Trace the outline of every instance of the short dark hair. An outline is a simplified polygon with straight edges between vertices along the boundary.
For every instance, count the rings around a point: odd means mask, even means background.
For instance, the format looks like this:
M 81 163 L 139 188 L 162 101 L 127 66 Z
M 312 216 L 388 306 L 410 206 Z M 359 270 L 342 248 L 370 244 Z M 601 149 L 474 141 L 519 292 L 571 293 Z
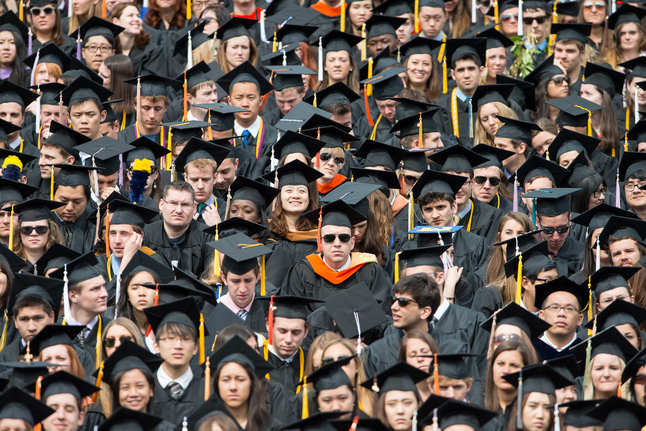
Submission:
M 95 104 L 95 105 L 98 109 L 100 113 L 104 110 L 102 103 L 97 99 L 92 97 L 85 97 L 87 98 L 82 98 L 75 100 L 69 103 L 69 109 L 70 114 L 72 109 L 81 105 L 87 102 L 91 102 Z
M 195 192 L 192 186 L 188 182 L 179 180 L 168 183 L 165 187 L 162 194 L 162 198 L 165 200 L 170 190 L 174 190 L 182 192 L 189 192 L 192 196 L 192 200 L 195 200 Z
M 420 308 L 431 307 L 432 311 L 427 320 L 430 321 L 441 302 L 439 287 L 436 281 L 426 274 L 413 274 L 413 275 L 401 277 L 394 287 L 394 293 L 399 294 L 408 294 L 415 300 Z
M 422 207 L 435 202 L 438 201 L 444 200 L 448 201 L 450 205 L 453 205 L 455 198 L 448 194 L 443 192 L 434 191 L 430 191 L 421 195 L 418 200 L 418 204 L 421 210 Z
M 62 186 L 58 184 L 55 183 L 54 189 L 54 193 L 56 193 L 59 187 L 68 187 L 76 190 L 77 187 L 82 187 L 86 198 L 88 201 L 91 199 L 91 195 L 90 186 L 88 185 L 67 186 Z
M 352 112 L 352 107 L 350 104 L 344 103 L 337 103 L 329 105 L 322 109 L 330 113 L 334 116 L 335 115 L 345 115 Z
M 452 59 L 451 65 L 451 69 L 455 69 L 457 61 L 470 60 L 471 60 L 475 63 L 478 68 L 482 66 L 482 61 L 479 56 L 473 53 L 468 52 L 464 54 L 458 57 L 459 58 Z
M 18 299 L 14 305 L 12 311 L 14 317 L 18 315 L 23 308 L 32 307 L 40 307 L 49 317 L 53 311 L 52 304 L 40 295 L 36 294 L 27 294 Z
M 177 336 L 184 338 L 189 337 L 197 342 L 198 337 L 198 333 L 194 328 L 184 324 L 180 323 L 173 322 L 165 323 L 157 328 L 156 335 L 157 339 L 164 333 Z

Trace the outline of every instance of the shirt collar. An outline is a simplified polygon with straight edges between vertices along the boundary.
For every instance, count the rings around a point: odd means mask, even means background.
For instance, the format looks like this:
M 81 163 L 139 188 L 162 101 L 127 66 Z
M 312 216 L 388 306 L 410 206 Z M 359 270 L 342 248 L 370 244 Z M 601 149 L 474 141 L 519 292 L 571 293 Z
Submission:
M 252 294 L 252 299 L 246 307 L 242 308 L 236 305 L 234 301 L 230 298 L 230 293 L 225 294 L 218 299 L 218 303 L 222 303 L 228 308 L 232 311 L 237 314 L 239 312 L 244 309 L 245 311 L 249 312 L 253 304 L 255 297 L 255 290 Z
M 157 372 L 158 381 L 161 387 L 166 388 L 170 383 L 174 381 L 180 384 L 183 389 L 186 390 L 193 378 L 193 373 L 190 366 L 188 368 L 186 372 L 181 376 L 178 379 L 174 380 L 162 369 L 164 368 L 160 366 Z
M 18 136 L 14 141 L 10 143 L 10 146 L 11 150 L 16 150 L 19 148 L 20 144 L 20 140 L 21 138 L 19 134 Z
M 235 121 L 234 125 L 234 129 L 236 136 L 241 136 L 243 131 L 247 130 L 251 133 L 254 138 L 258 136 L 258 134 L 260 127 L 260 116 L 257 116 L 256 120 L 254 122 L 250 127 L 246 129 L 241 126 Z
M 215 200 L 213 194 L 203 203 L 208 206 L 215 203 Z
M 192 112 L 191 113 L 190 109 L 187 115 L 187 121 L 204 121 L 202 120 L 204 119 L 200 120 L 194 116 Z
M 471 211 L 472 207 L 471 199 L 469 199 L 467 204 L 463 210 L 457 213 L 457 214 L 460 218 L 461 219 L 465 218 L 466 215 Z
M 458 87 L 455 88 L 457 89 L 456 94 L 457 98 L 463 102 L 466 102 L 467 98 L 467 96 L 462 92 L 461 91 Z
M 568 344 L 561 348 L 559 348 L 555 345 L 552 343 L 547 334 L 547 332 L 545 332 L 539 339 L 558 352 L 564 351 L 565 350 L 569 348 L 575 341 L 577 337 L 576 331 L 574 334 L 572 339 Z
M 115 274 L 119 274 L 120 272 L 120 267 L 121 263 L 119 259 L 117 258 L 116 257 L 114 253 L 113 253 L 110 258 L 111 260 L 111 266 L 113 269 L 113 273 Z
M 297 350 L 290 358 L 286 359 L 281 358 L 275 351 L 273 347 L 273 345 L 268 345 L 268 350 L 279 359 L 282 361 L 287 363 L 291 363 L 297 354 L 299 353 L 300 349 L 297 349 Z
M 348 258 L 346 262 L 342 267 L 337 270 L 333 268 L 326 262 L 325 257 L 322 259 L 325 264 L 329 267 L 336 272 L 339 272 L 349 268 L 351 263 L 351 256 L 348 256 Z
M 450 305 L 449 301 L 445 299 L 443 299 L 440 305 L 436 311 L 434 315 L 434 316 L 438 322 L 439 321 L 443 315 L 448 309 Z
M 441 31 L 438 35 L 431 39 L 438 41 L 443 41 L 445 35 L 443 31 Z M 420 37 L 425 33 L 421 32 L 420 32 Z
M 84 325 L 79 322 L 70 315 L 66 318 L 66 324 L 72 326 L 85 326 L 85 328 L 91 331 L 94 327 L 98 321 L 99 317 L 98 315 L 90 322 L 86 325 Z

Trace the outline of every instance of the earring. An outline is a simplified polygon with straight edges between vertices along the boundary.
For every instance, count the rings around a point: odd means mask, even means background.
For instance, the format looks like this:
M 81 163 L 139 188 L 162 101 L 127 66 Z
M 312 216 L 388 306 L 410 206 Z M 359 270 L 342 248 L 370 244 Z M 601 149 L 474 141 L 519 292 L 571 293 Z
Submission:
M 351 68 L 350 71 L 351 72 L 354 70 Z
M 156 189 L 157 187 L 157 185 L 155 184 L 153 184 L 153 189 Z

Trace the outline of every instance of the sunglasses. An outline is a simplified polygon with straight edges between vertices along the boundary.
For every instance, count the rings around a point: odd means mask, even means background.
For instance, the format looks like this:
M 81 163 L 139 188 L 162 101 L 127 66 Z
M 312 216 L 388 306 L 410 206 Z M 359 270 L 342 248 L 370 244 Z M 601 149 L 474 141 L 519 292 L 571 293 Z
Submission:
M 404 297 L 399 297 L 392 296 L 391 299 L 391 305 L 397 302 L 400 307 L 406 307 L 411 303 L 418 303 L 418 302 L 412 299 Z
M 494 342 L 497 343 L 501 343 L 505 341 L 510 340 L 522 341 L 522 337 L 520 335 L 516 334 L 511 334 L 507 335 L 499 335 L 494 337 Z
M 529 17 L 523 18 L 523 23 L 526 25 L 532 25 L 533 21 L 535 21 L 539 24 L 541 24 L 545 23 L 548 18 L 547 16 L 541 16 L 539 17 Z
M 571 226 L 563 226 L 556 228 L 544 227 L 542 232 L 546 235 L 550 236 L 554 234 L 556 232 L 560 235 L 567 233 L 570 227 Z
M 594 7 L 598 9 L 604 9 L 606 8 L 606 4 L 602 2 L 587 2 L 583 4 L 584 9 L 586 9 L 590 10 Z
M 479 176 L 475 176 L 474 179 L 475 183 L 481 185 L 485 184 L 487 180 L 490 182 L 491 186 L 495 186 L 494 187 L 499 185 L 501 181 L 500 178 L 494 177 Z
M 33 16 L 38 16 L 42 13 L 41 12 L 45 14 L 47 16 L 51 15 L 55 12 L 53 7 L 47 7 L 41 8 L 35 7 L 30 10 L 30 11 Z
M 321 366 L 323 366 L 333 362 L 342 360 L 346 359 L 350 357 L 349 355 L 341 355 L 336 359 L 333 357 L 325 357 L 321 359 Z
M 322 236 L 322 238 L 324 242 L 330 244 L 335 242 L 337 236 L 342 243 L 347 243 L 351 240 L 352 236 L 349 234 L 339 234 L 338 236 L 334 234 L 327 234 Z
M 104 339 L 104 346 L 108 348 L 110 348 L 114 347 L 116 342 L 116 338 L 108 338 Z M 134 341 L 132 337 L 130 336 L 123 336 L 118 338 L 121 344 L 123 344 L 126 340 L 130 341 Z
M 402 175 L 404 183 L 410 186 L 414 186 L 418 180 L 418 178 L 414 176 L 408 175 Z
M 38 236 L 39 235 L 43 235 L 47 233 L 49 229 L 49 226 L 27 226 L 25 227 L 20 227 L 20 230 L 19 228 L 21 234 L 26 236 L 31 235 L 31 233 L 35 230 Z
M 516 20 L 518 20 L 519 14 L 517 13 L 513 13 L 515 14 L 504 14 L 501 16 L 501 20 L 505 22 L 509 21 L 512 17 L 513 18 Z
M 568 85 L 569 85 L 570 81 L 569 77 L 555 77 L 550 79 L 556 86 L 562 86 L 563 84 L 564 83 Z
M 346 161 L 343 157 L 333 157 L 332 153 L 324 152 L 320 153 L 319 157 L 321 161 L 325 163 L 326 162 L 333 158 L 335 163 L 340 166 Z

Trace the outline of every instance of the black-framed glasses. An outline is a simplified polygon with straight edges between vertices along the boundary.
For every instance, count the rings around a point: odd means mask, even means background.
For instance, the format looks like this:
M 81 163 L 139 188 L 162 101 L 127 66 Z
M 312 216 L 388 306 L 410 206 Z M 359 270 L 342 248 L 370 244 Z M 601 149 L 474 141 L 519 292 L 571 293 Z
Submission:
M 565 82 L 565 84 L 569 85 L 570 81 L 569 77 L 565 76 L 566 77 L 554 77 L 550 79 L 556 86 L 562 86 Z
M 642 189 L 640 188 L 646 186 L 646 182 L 640 182 L 638 183 L 625 183 L 624 186 L 624 190 L 627 192 L 632 192 L 636 190 L 634 189 Z
M 514 14 L 509 13 L 507 14 L 502 14 L 501 16 L 501 20 L 504 22 L 506 22 L 512 19 L 513 17 L 517 22 L 519 15 L 518 13 L 514 13 Z
M 208 24 L 212 18 L 210 17 L 204 17 L 206 18 L 201 18 L 198 23 L 204 23 Z
M 522 341 L 522 339 L 521 335 L 517 334 L 511 334 L 507 335 L 498 335 L 494 337 L 494 342 L 498 344 L 508 340 L 512 341 L 510 340 Z
M 600 197 L 606 193 L 607 189 L 606 187 L 602 187 L 601 189 L 597 189 L 597 190 L 593 192 L 593 196 L 595 199 Z
M 325 152 L 323 152 L 319 154 L 320 161 L 325 163 L 326 162 L 333 158 L 336 165 L 342 166 L 345 161 L 345 158 L 341 157 L 337 157 L 333 156 L 331 153 Z
M 20 232 L 22 235 L 29 236 L 34 231 L 36 231 L 37 235 L 42 235 L 46 234 L 49 230 L 49 226 L 45 225 L 43 226 L 28 226 L 20 227 Z
M 38 16 L 42 13 L 43 13 L 47 16 L 52 15 L 54 12 L 54 8 L 49 6 L 43 8 L 35 7 L 30 9 L 30 13 L 34 16 Z
M 419 304 L 418 303 L 418 302 L 412 299 L 404 297 L 398 297 L 392 296 L 391 299 L 391 305 L 397 302 L 400 307 L 406 307 L 411 303 Z
M 540 24 L 544 24 L 548 18 L 547 16 L 542 16 L 538 17 L 524 17 L 522 22 L 526 25 L 532 25 L 535 20 L 540 26 Z
M 107 54 L 114 49 L 110 46 L 106 45 L 92 45 L 84 47 L 84 49 L 93 54 L 99 51 L 103 54 Z
M 557 313 L 561 310 L 563 310 L 568 314 L 572 315 L 573 314 L 578 314 L 579 310 L 575 307 L 571 305 L 563 306 L 556 304 L 552 304 L 548 306 L 543 310 L 547 310 L 553 313 Z
M 499 185 L 501 181 L 501 179 L 497 177 L 476 176 L 475 175 L 474 180 L 476 184 L 481 185 L 485 184 L 488 180 L 490 182 L 491 186 L 495 186 L 494 187 Z
M 560 235 L 567 233 L 570 227 L 569 225 L 565 226 L 561 226 L 556 228 L 547 227 L 543 227 L 543 233 L 546 235 L 550 236 L 554 234 L 555 232 L 559 234 Z
M 110 348 L 114 347 L 116 342 L 116 338 L 108 338 L 104 339 L 104 346 L 108 348 Z M 123 337 L 119 337 L 119 340 L 122 345 L 126 340 L 133 342 L 133 337 L 129 336 L 121 336 Z
M 322 236 L 322 238 L 324 242 L 329 244 L 334 243 L 337 237 L 343 243 L 348 243 L 351 239 L 352 238 L 351 234 L 344 233 L 342 234 L 327 234 Z

